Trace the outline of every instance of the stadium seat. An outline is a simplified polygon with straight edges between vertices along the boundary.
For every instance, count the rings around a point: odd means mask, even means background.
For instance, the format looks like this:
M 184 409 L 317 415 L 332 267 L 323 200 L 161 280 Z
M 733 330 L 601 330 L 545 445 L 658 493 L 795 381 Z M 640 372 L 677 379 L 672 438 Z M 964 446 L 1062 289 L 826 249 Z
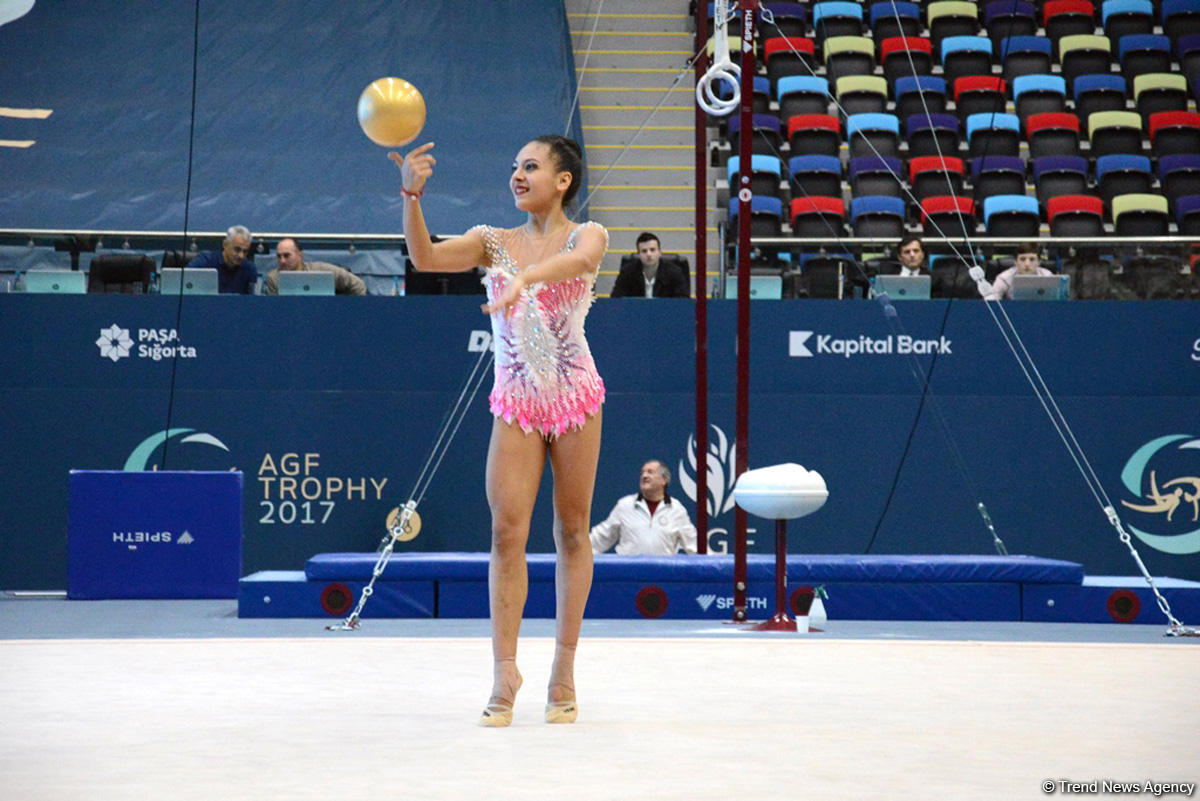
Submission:
M 991 75 L 992 49 L 991 41 L 985 37 L 973 36 L 950 36 L 941 40 L 940 54 L 944 77 L 949 85 L 953 87 L 957 78 L 964 75 Z
M 1051 41 L 1037 36 L 1014 36 L 1003 39 L 995 47 L 1002 67 L 1003 76 L 1010 85 L 1017 77 L 1035 74 L 1049 74 L 1051 70 Z
M 1162 0 L 1161 7 L 1161 17 L 1163 32 L 1173 41 L 1177 41 L 1186 36 L 1200 34 L 1200 5 L 1194 0 Z
M 826 155 L 805 155 L 790 157 L 788 164 L 789 184 L 793 197 L 812 196 L 841 196 L 842 163 L 838 157 Z
M 751 236 L 780 236 L 782 232 L 782 203 L 779 198 L 766 196 L 754 196 L 751 200 L 751 219 L 750 228 Z M 732 232 L 737 232 L 739 209 L 739 200 L 734 194 L 729 200 L 729 212 L 730 228 Z
M 975 234 L 977 226 L 975 219 L 975 205 L 972 197 L 943 195 L 930 197 L 921 201 L 921 224 L 926 235 L 936 234 L 940 236 L 954 237 L 962 235 L 964 230 L 969 234 Z
M 824 60 L 827 78 L 835 88 L 839 78 L 849 75 L 871 75 L 875 66 L 875 47 L 871 39 L 863 36 L 836 36 L 824 40 Z
M 888 86 L 884 77 L 872 75 L 851 75 L 838 78 L 836 88 L 838 102 L 844 115 L 851 115 L 865 113 L 883 113 L 887 107 L 888 95 Z
M 941 0 L 927 4 L 926 9 L 927 24 L 934 48 L 940 52 L 943 39 L 959 36 L 974 36 L 979 32 L 978 7 L 975 2 L 958 2 L 954 0 Z
M 1086 194 L 1088 187 L 1088 163 L 1082 156 L 1059 155 L 1049 155 L 1035 158 L 1032 163 L 1033 175 L 1037 196 L 1043 208 L 1048 208 L 1050 198 L 1060 195 L 1079 195 Z
M 1110 209 L 1114 197 L 1120 195 L 1149 193 L 1154 185 L 1150 159 L 1144 155 L 1112 154 L 1098 157 L 1095 164 L 1097 192 Z
M 1154 7 L 1151 0 L 1105 0 L 1101 5 L 1101 24 L 1106 36 L 1115 41 L 1126 35 L 1152 33 L 1154 25 Z
M 822 155 L 835 156 L 839 154 L 841 139 L 841 127 L 837 116 L 826 114 L 802 114 L 790 116 L 787 121 L 788 141 L 792 155 Z
M 782 180 L 782 163 L 778 157 L 771 155 L 754 154 L 751 160 L 752 167 L 750 188 L 754 195 L 764 195 L 776 197 L 780 196 L 780 184 Z M 740 158 L 736 154 L 731 156 L 726 165 L 727 176 L 731 194 L 736 194 L 740 188 Z
M 764 76 L 753 76 L 753 87 L 752 110 L 754 114 L 761 114 L 770 113 L 770 81 Z M 729 81 L 720 81 L 714 85 L 714 92 L 720 99 L 729 100 L 733 94 L 733 89 Z M 720 120 L 726 120 L 722 116 Z
M 1200 194 L 1181 196 L 1175 201 L 1175 217 L 1180 235 L 1187 236 L 1200 236 Z
M 1158 160 L 1157 166 L 1159 181 L 1163 195 L 1167 198 L 1170 205 L 1174 208 L 1179 198 L 1190 195 L 1200 195 L 1200 154 L 1194 153 L 1165 155 Z
M 86 289 L 87 293 L 117 293 L 144 294 L 149 292 L 155 265 L 150 257 L 142 253 L 107 253 L 94 256 L 88 268 Z
M 842 237 L 845 233 L 845 209 L 841 197 L 808 196 L 792 198 L 790 212 L 792 234 L 797 237 L 816 238 Z
M 971 158 L 987 155 L 1001 155 L 1018 156 L 1020 147 L 1020 121 L 1015 115 L 1004 113 L 983 113 L 970 115 L 966 118 L 965 127 L 969 154 Z
M 1061 76 L 1049 74 L 1029 74 L 1016 77 L 1011 85 L 1016 114 L 1024 125 L 1030 115 L 1040 113 L 1063 112 L 1066 107 L 1066 82 Z
M 752 119 L 752 142 L 751 147 L 752 153 L 767 155 L 778 156 L 782 145 L 781 126 L 778 118 L 772 114 L 753 114 Z M 728 127 L 729 139 L 733 153 L 740 152 L 741 116 L 735 114 L 728 118 Z
M 855 258 L 850 253 L 801 253 L 798 261 L 799 273 L 796 277 L 794 293 L 795 297 L 827 299 L 850 298 L 854 296 L 854 287 L 859 286 L 859 297 L 866 295 L 862 288 L 869 285 Z
M 773 37 L 764 41 L 763 46 L 764 55 L 763 60 L 773 92 L 778 96 L 778 82 L 783 77 L 791 75 L 811 76 L 815 74 L 815 45 L 812 39 L 804 37 Z
M 1159 158 L 1169 155 L 1191 153 L 1200 153 L 1200 113 L 1183 111 L 1163 111 L 1152 114 L 1149 118 L 1149 134 L 1154 155 Z
M 1088 120 L 1091 114 L 1100 111 L 1123 111 L 1126 107 L 1126 90 L 1127 84 L 1123 76 L 1107 73 L 1079 75 L 1072 88 L 1076 115 L 1082 121 Z
M 1112 214 L 1115 233 L 1119 236 L 1162 236 L 1168 234 L 1170 221 L 1167 199 L 1161 195 L 1147 194 L 1125 194 L 1114 197 L 1112 201 Z
M 769 36 L 798 37 L 805 36 L 807 32 L 808 8 L 805 4 L 797 2 L 772 2 L 763 4 L 763 9 L 770 12 L 772 16 L 772 22 L 763 21 L 758 30 Z
M 909 76 L 897 78 L 893 86 L 896 114 L 905 124 L 912 115 L 940 114 L 945 112 L 947 106 L 945 81 L 941 76 L 923 75 Z
M 1175 40 L 1175 48 L 1176 58 L 1182 73 L 1189 83 L 1194 95 L 1200 85 L 1200 32 L 1181 36 Z
M 1166 36 L 1152 34 L 1131 34 L 1118 39 L 1118 55 L 1121 71 L 1128 80 L 1143 74 L 1169 72 L 1171 68 L 1171 42 Z
M 902 198 L 886 196 L 865 196 L 852 198 L 850 208 L 850 225 L 856 237 L 871 237 L 895 241 L 904 236 L 905 204 Z
M 872 36 L 877 42 L 888 38 L 901 36 L 916 37 L 921 31 L 920 5 L 915 2 L 895 2 L 888 1 L 872 3 L 869 10 L 869 20 Z
M 880 58 L 883 68 L 884 75 L 889 84 L 894 86 L 899 80 L 905 77 L 930 75 L 933 67 L 933 52 L 931 40 L 925 38 L 897 36 L 885 39 L 880 43 Z
M 1052 237 L 1100 237 L 1104 235 L 1103 212 L 1103 203 L 1099 197 L 1088 195 L 1060 195 L 1047 199 L 1047 216 Z
M 1148 130 L 1150 115 L 1163 111 L 1186 111 L 1188 107 L 1188 88 L 1187 79 L 1183 74 L 1165 73 L 1147 73 L 1136 76 L 1133 80 L 1133 93 L 1136 108 L 1143 121 L 1144 127 Z
M 1025 121 L 1025 125 L 1030 157 L 1035 159 L 1045 156 L 1071 156 L 1079 154 L 1080 121 L 1073 112 L 1044 112 L 1030 115 Z
M 1063 36 L 1091 34 L 1095 31 L 1094 8 L 1092 3 L 1085 0 L 1049 0 L 1042 5 L 1043 25 L 1047 36 L 1056 47 Z
M 1058 42 L 1061 72 L 1069 87 L 1073 89 L 1075 79 L 1081 75 L 1110 73 L 1112 63 L 1112 46 L 1109 39 L 1103 35 L 1087 34 L 1063 36 Z
M 903 166 L 899 158 L 889 157 L 865 156 L 849 160 L 848 175 L 852 196 L 884 196 L 901 197 Z
M 964 121 L 973 114 L 988 113 L 1003 113 L 1006 108 L 1007 99 L 1005 81 L 1000 77 L 988 75 L 963 75 L 954 82 L 954 93 L 956 112 L 960 120 Z
M 860 36 L 863 32 L 863 9 L 859 2 L 818 2 L 812 5 L 812 17 L 814 34 L 818 42 L 841 36 Z
M 1037 238 L 1039 232 L 1040 216 L 1038 203 L 1035 198 L 1022 195 L 992 195 L 983 200 L 983 220 L 986 233 L 990 236 L 1021 237 Z
M 909 182 L 913 195 L 918 202 L 928 197 L 943 195 L 963 195 L 964 175 L 964 165 L 960 158 L 952 156 L 922 156 L 909 159 Z
M 955 254 L 930 254 L 929 265 L 932 276 L 932 296 L 936 298 L 980 299 L 979 291 L 969 273 L 975 262 L 968 251 L 960 247 L 959 252 Z M 958 237 L 962 238 L 962 228 L 957 228 L 956 233 Z
M 981 203 L 983 199 L 992 195 L 1023 195 L 1026 191 L 1026 166 L 1024 160 L 1016 156 L 992 155 L 973 158 L 970 163 L 973 194 L 977 204 Z
M 1091 158 L 1113 154 L 1140 154 L 1142 150 L 1141 118 L 1134 112 L 1124 111 L 1106 111 L 1092 113 L 1088 119 L 1088 134 L 1091 145 Z
M 895 157 L 899 154 L 900 132 L 899 120 L 891 113 L 867 113 L 848 116 L 846 123 L 846 139 L 850 152 L 850 158 L 871 155 Z
M 827 81 L 824 77 L 793 75 L 780 78 L 777 86 L 776 97 L 781 121 L 798 114 L 828 114 L 830 102 L 830 95 Z
M 989 37 L 998 48 L 1000 40 L 1014 36 L 1032 36 L 1037 32 L 1036 9 L 1034 3 L 1017 0 L 992 0 L 984 6 L 984 25 Z
M 959 127 L 957 118 L 949 114 L 927 114 L 920 113 L 909 116 L 905 124 L 906 138 L 909 146 L 908 157 L 936 155 L 956 155 L 959 148 Z

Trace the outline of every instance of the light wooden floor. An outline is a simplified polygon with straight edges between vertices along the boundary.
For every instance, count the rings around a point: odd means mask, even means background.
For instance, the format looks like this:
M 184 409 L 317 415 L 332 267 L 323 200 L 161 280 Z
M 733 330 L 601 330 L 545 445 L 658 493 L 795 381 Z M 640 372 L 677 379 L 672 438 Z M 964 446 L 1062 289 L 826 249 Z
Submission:
M 513 727 L 495 731 L 474 725 L 491 681 L 486 637 L 360 638 L 334 635 L 314 638 L 0 640 L 0 798 L 21 801 L 305 799 L 802 799 L 1042 799 L 1044 780 L 1196 781 L 1200 776 L 1198 740 L 1200 649 L 1177 644 L 833 640 L 786 636 L 766 638 L 589 638 L 582 643 L 577 668 L 581 720 L 570 727 L 540 722 L 553 640 L 523 637 L 519 662 L 525 678 Z

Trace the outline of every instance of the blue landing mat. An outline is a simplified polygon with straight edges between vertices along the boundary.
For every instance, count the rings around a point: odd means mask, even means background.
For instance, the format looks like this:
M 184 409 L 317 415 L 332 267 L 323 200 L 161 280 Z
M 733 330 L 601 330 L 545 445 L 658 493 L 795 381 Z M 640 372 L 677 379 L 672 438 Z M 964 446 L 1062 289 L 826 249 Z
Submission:
M 876 581 L 889 582 L 1008 582 L 1077 584 L 1083 580 L 1084 570 L 1078 563 L 1029 556 L 953 555 L 825 555 L 787 554 L 788 582 Z M 729 555 L 652 557 L 603 554 L 595 556 L 595 581 L 733 581 L 734 556 Z M 385 567 L 381 580 L 487 580 L 488 554 L 475 552 L 445 553 L 406 553 L 393 555 Z M 378 557 L 375 553 L 333 553 L 316 555 L 307 561 L 305 575 L 316 580 L 369 580 Z M 747 558 L 748 580 L 774 581 L 775 568 L 774 555 L 751 554 Z M 555 555 L 551 553 L 532 553 L 527 556 L 530 580 L 553 580 Z
M 1085 578 L 1078 563 L 1027 556 L 901 555 L 788 555 L 788 599 L 793 615 L 804 585 L 823 585 L 829 595 L 824 604 L 831 617 L 868 620 L 950 620 L 1013 621 L 1023 619 L 1023 594 L 1026 587 L 1079 587 Z M 624 557 L 605 553 L 597 557 L 586 614 L 591 617 L 729 620 L 732 614 L 733 556 Z M 479 618 L 488 616 L 487 553 L 407 553 L 394 555 L 382 573 L 363 616 Z M 239 594 L 239 617 L 341 617 L 348 613 L 372 575 L 378 556 L 372 553 L 319 554 L 308 561 L 305 571 L 265 572 L 242 578 Z M 529 593 L 524 615 L 531 618 L 554 617 L 554 554 L 528 554 Z M 774 556 L 755 554 L 747 558 L 747 609 L 753 618 L 769 617 L 775 607 Z

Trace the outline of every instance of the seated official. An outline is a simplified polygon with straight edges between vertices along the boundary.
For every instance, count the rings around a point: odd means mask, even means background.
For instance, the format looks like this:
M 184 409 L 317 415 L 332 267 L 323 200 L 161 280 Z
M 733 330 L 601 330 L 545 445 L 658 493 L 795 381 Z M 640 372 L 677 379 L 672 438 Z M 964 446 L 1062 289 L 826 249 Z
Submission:
M 216 269 L 218 277 L 218 291 L 222 294 L 253 294 L 259 276 L 250 255 L 252 242 L 251 232 L 244 226 L 237 225 L 229 228 L 220 252 L 208 251 L 200 253 L 187 264 L 186 268 Z
M 1019 246 L 1014 261 L 1014 266 L 999 273 L 992 283 L 992 292 L 986 296 L 984 300 L 1012 300 L 1013 277 L 1017 275 L 1033 275 L 1046 276 L 1053 275 L 1052 271 L 1040 266 L 1040 258 L 1036 243 L 1025 243 Z
M 621 297 L 690 297 L 687 261 L 679 256 L 663 256 L 658 238 L 653 233 L 645 232 L 636 241 L 637 255 L 624 257 L 610 296 L 614 298 Z
M 884 263 L 879 270 L 880 274 L 907 276 L 917 276 L 922 275 L 931 276 L 930 288 L 930 296 L 934 298 L 953 296 L 953 287 L 946 287 L 940 275 L 933 275 L 926 261 L 926 254 L 920 237 L 910 234 L 903 237 L 897 248 L 898 260 Z
M 594 553 L 601 553 L 616 545 L 616 553 L 622 555 L 672 555 L 681 550 L 689 554 L 697 553 L 697 532 L 681 503 L 670 498 L 666 491 L 670 478 L 670 470 L 662 463 L 653 459 L 642 466 L 638 494 L 621 497 L 606 520 L 592 528 L 589 535 Z
M 276 252 L 277 268 L 269 272 L 264 279 L 264 295 L 278 295 L 278 277 L 280 271 L 328 272 L 334 274 L 335 290 L 336 295 L 349 295 L 364 296 L 368 293 L 363 280 L 346 269 L 332 264 L 321 262 L 309 262 L 304 260 L 302 250 L 294 238 L 286 238 L 277 243 Z

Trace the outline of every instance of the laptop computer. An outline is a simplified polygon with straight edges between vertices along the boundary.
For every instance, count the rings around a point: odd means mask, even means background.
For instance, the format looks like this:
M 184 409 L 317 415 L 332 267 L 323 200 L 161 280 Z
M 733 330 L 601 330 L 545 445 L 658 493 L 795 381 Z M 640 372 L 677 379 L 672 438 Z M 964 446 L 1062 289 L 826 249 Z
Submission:
M 887 293 L 890 300 L 928 300 L 931 296 L 931 276 L 927 275 L 901 276 L 880 274 L 875 277 L 874 288 L 876 295 Z
M 160 291 L 162 295 L 179 295 L 182 283 L 182 294 L 215 295 L 219 293 L 219 286 L 217 270 L 209 268 L 163 268 L 161 276 Z
M 782 277 L 778 275 L 750 275 L 750 300 L 765 299 L 782 299 Z M 725 285 L 725 298 L 732 299 L 737 299 L 737 277 L 734 273 L 726 276 Z
M 86 293 L 86 274 L 80 271 L 62 270 L 30 270 L 24 274 L 24 286 L 26 292 L 37 293 L 50 293 L 79 294 Z
M 1013 275 L 1012 280 L 1012 296 L 1014 300 L 1069 300 L 1070 276 L 1064 274 L 1047 276 L 1035 275 Z
M 279 295 L 335 295 L 335 282 L 333 273 L 318 271 L 281 271 L 277 275 L 277 286 Z

